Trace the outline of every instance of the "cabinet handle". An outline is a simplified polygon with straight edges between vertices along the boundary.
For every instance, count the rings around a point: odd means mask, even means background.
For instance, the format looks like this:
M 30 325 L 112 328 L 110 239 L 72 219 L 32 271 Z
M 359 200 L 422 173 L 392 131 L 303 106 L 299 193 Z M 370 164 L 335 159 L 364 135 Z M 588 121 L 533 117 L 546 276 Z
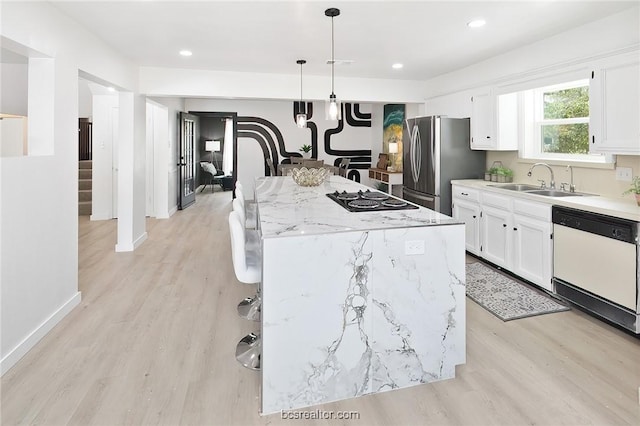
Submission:
M 592 144 L 595 144 L 595 136 L 592 136 Z
M 468 196 L 470 194 L 461 192 L 461 195 L 466 196 Z
M 504 225 L 502 226 L 506 228 L 508 226 L 506 224 L 502 224 Z
M 515 231 L 519 230 L 515 227 L 512 229 Z
M 488 139 L 491 139 L 491 137 L 489 136 L 485 137 Z

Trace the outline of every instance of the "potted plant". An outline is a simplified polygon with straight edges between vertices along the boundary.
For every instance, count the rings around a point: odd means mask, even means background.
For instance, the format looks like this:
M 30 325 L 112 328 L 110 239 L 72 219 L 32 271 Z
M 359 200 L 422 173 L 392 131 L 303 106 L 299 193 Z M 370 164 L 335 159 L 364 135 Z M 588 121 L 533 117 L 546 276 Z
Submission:
M 499 167 L 491 167 L 488 171 L 488 172 L 490 175 L 490 180 L 494 182 L 498 182 L 497 181 L 498 174 L 497 174 Z
M 498 167 L 496 171 L 497 178 L 497 182 L 503 183 L 512 182 L 513 180 L 513 172 L 511 169 L 503 167 Z
M 485 172 L 484 176 L 484 180 L 487 181 L 491 181 L 492 179 L 492 175 L 495 175 L 497 170 L 497 167 L 491 167 Z
M 300 151 L 303 153 L 303 158 L 310 158 L 311 154 L 312 146 L 307 144 L 303 144 L 299 150 Z
M 638 206 L 640 206 L 640 176 L 635 176 L 632 181 L 631 186 L 628 190 L 624 191 L 623 194 L 624 195 L 632 193 L 635 195 L 636 201 Z

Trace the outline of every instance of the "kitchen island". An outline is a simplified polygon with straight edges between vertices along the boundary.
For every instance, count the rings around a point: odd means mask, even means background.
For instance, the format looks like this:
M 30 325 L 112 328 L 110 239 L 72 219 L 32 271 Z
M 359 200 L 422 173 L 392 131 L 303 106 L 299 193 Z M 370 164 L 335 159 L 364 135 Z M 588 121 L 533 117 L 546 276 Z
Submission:
M 411 210 L 349 212 L 328 197 L 327 193 L 366 190 L 365 186 L 338 176 L 331 177 L 318 187 L 300 187 L 289 177 L 266 177 L 257 179 L 255 192 L 263 247 L 262 308 L 261 411 L 266 414 L 339 400 L 451 378 L 455 377 L 455 366 L 465 362 L 465 278 L 464 223 L 424 208 Z

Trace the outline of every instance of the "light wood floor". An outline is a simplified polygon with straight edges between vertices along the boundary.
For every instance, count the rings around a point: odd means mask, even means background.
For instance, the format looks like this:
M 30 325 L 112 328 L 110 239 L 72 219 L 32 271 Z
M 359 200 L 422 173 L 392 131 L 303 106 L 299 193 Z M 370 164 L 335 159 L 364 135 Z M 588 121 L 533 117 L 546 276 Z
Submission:
M 175 214 L 170 220 L 147 220 L 149 238 L 135 253 L 114 253 L 116 221 L 89 222 L 86 217 L 80 217 L 79 282 L 83 302 L 2 378 L 2 424 L 82 425 L 177 424 L 208 425 L 344 424 L 361 425 L 403 425 L 476 424 L 599 425 L 640 424 L 640 340 L 575 310 L 507 322 L 503 322 L 467 299 L 467 363 L 458 367 L 456 379 L 314 407 L 324 410 L 359 412 L 360 420 L 314 420 L 300 421 L 282 420 L 279 414 L 259 417 L 259 374 L 240 367 L 233 356 L 237 340 L 257 326 L 236 316 L 236 303 L 255 290 L 235 281 L 229 251 L 227 215 L 231 208 L 229 191 L 199 194 L 196 205 Z

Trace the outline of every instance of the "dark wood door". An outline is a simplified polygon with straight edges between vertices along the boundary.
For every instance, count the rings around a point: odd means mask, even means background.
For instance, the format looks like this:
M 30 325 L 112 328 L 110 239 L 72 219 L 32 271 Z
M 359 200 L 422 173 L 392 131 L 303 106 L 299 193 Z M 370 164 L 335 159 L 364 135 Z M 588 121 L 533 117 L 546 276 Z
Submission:
M 182 210 L 195 202 L 196 178 L 196 146 L 199 136 L 199 117 L 188 113 L 180 112 L 180 135 L 178 173 L 179 179 L 179 201 L 178 208 Z

